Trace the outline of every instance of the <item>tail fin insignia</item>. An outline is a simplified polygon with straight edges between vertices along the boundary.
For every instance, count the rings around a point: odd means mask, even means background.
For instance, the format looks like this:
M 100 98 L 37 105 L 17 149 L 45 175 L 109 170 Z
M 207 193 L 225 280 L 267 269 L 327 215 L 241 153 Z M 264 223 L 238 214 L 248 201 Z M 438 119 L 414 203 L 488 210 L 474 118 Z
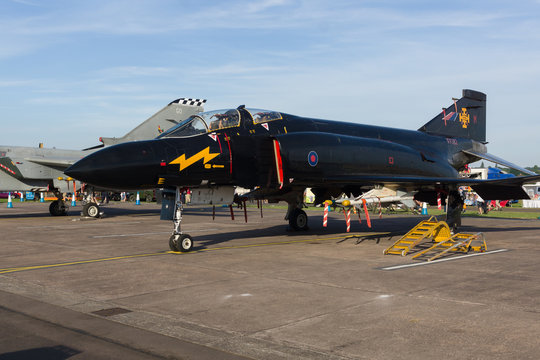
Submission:
M 462 98 L 455 100 L 453 104 L 446 108 L 443 108 L 441 113 L 436 116 L 430 121 L 421 127 L 419 130 L 430 134 L 451 137 L 458 137 L 467 138 L 484 143 L 486 142 L 486 95 L 480 92 L 466 89 L 463 92 Z

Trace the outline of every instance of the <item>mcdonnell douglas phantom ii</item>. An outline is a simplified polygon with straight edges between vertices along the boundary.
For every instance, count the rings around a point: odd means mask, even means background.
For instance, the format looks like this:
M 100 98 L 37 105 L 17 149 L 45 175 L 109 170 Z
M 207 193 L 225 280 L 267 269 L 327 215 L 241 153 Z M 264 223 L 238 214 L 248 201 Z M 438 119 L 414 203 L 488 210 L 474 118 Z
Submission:
M 236 186 L 251 189 L 250 198 L 288 202 L 288 210 L 285 218 L 294 230 L 307 229 L 307 214 L 302 210 L 304 190 L 309 186 L 315 195 L 315 205 L 343 193 L 359 195 L 371 189 L 384 186 L 398 191 L 413 192 L 416 200 L 436 204 L 439 193 L 448 195 L 449 213 L 460 206 L 458 187 L 464 185 L 470 186 L 485 199 L 512 199 L 529 198 L 521 187 L 524 182 L 538 181 L 540 176 L 526 176 L 493 181 L 465 178 L 458 173 L 469 163 L 484 159 L 518 169 L 530 175 L 529 171 L 489 154 L 486 147 L 486 94 L 471 90 L 463 90 L 462 97 L 416 131 L 301 117 L 272 111 L 239 107 L 235 109 L 212 111 L 194 115 L 152 140 L 129 142 L 105 148 L 82 159 L 66 170 L 66 174 L 92 185 L 105 188 L 142 189 L 157 187 L 176 189 L 176 201 L 173 214 L 174 229 L 168 243 L 173 251 L 190 251 L 193 245 L 192 237 L 181 232 L 182 205 L 179 198 L 183 187 L 196 188 L 192 196 L 203 193 L 207 204 L 231 204 Z M 460 225 L 459 210 L 451 219 L 451 226 Z

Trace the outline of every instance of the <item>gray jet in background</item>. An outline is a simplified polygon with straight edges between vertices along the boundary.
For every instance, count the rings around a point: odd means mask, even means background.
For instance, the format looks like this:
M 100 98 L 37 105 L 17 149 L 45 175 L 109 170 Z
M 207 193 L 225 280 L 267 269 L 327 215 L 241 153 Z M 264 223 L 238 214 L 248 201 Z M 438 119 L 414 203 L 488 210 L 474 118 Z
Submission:
M 50 203 L 49 210 L 52 216 L 65 215 L 68 209 L 62 198 L 62 194 L 73 191 L 73 184 L 75 180 L 65 175 L 64 170 L 82 158 L 103 147 L 135 140 L 146 140 L 154 138 L 171 127 L 195 114 L 204 111 L 203 104 L 207 101 L 203 99 L 196 99 L 180 98 L 170 103 L 122 137 L 118 138 L 100 138 L 101 144 L 94 147 L 82 150 L 70 150 L 38 147 L 0 146 L 0 192 L 30 191 L 35 192 L 53 192 L 58 199 Z M 75 187 L 80 190 L 81 184 L 76 181 Z M 98 209 L 96 204 L 94 211 Z M 87 207 L 83 211 L 88 211 Z

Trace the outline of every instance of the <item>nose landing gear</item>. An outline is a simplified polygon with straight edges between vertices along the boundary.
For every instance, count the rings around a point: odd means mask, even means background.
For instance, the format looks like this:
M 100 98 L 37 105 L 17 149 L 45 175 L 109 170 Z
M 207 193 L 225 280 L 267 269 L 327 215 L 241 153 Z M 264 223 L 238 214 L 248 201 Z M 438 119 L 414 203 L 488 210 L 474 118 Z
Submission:
M 169 246 L 171 251 L 180 252 L 189 252 L 193 247 L 193 241 L 192 237 L 188 234 L 183 234 L 181 230 L 181 225 L 183 206 L 181 199 L 181 193 L 180 188 L 176 187 L 176 197 L 174 214 L 173 218 L 174 228 L 173 233 L 169 240 Z
M 85 218 L 86 217 L 98 218 L 100 214 L 100 209 L 98 205 L 94 202 L 89 202 L 83 206 L 82 214 Z

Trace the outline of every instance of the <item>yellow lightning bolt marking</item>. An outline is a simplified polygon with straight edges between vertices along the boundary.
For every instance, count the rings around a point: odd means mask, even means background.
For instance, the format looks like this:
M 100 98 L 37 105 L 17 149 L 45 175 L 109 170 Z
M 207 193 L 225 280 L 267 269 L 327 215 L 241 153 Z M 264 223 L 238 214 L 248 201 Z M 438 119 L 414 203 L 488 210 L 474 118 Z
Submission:
M 218 153 L 210 153 L 209 146 L 196 154 L 186 159 L 186 155 L 184 154 L 173 160 L 168 164 L 179 164 L 180 168 L 179 171 L 181 171 L 192 165 L 194 163 L 202 159 L 204 164 L 205 164 L 220 154 Z

